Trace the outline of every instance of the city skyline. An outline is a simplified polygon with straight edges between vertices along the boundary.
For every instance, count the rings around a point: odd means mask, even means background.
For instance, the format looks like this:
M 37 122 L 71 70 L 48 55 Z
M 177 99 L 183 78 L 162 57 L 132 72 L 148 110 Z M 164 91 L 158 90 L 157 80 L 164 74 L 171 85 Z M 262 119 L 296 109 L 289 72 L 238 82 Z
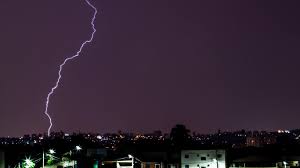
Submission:
M 228 1 L 224 2 L 214 1 L 171 1 L 165 0 L 157 2 L 132 0 L 121 1 L 90 0 L 99 10 L 96 22 L 97 32 L 93 43 L 88 45 L 83 49 L 81 57 L 67 65 L 64 70 L 61 85 L 53 96 L 49 108 L 49 112 L 53 118 L 53 131 L 78 132 L 116 132 L 120 130 L 126 132 L 151 132 L 156 129 L 168 133 L 175 124 L 183 124 L 193 131 L 205 133 L 212 133 L 218 130 L 271 130 L 300 128 L 298 121 L 300 106 L 299 49 L 300 25 L 297 21 L 300 12 L 297 8 L 300 2 L 264 1 Z M 94 12 L 86 5 L 84 0 L 46 1 L 29 0 L 25 2 L 5 1 L 0 4 L 0 19 L 2 23 L 0 29 L 1 58 L 0 65 L 0 112 L 1 116 L 0 129 L 0 136 L 20 136 L 26 134 L 46 132 L 49 124 L 44 114 L 45 97 L 56 80 L 58 67 L 65 58 L 74 55 L 82 42 L 91 36 L 90 20 Z

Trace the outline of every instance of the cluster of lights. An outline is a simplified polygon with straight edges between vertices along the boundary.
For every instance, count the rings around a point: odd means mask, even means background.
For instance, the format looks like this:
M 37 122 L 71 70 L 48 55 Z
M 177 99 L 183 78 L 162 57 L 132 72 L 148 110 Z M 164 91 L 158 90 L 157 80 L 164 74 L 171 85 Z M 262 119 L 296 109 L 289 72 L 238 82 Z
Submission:
M 290 131 L 288 130 L 278 130 L 278 133 L 290 133 Z
M 53 155 L 57 152 L 53 149 L 49 149 L 49 150 L 46 154 L 46 156 L 50 157 L 49 158 L 47 162 L 48 165 L 52 164 L 54 160 L 55 160 L 58 158 Z M 33 160 L 30 157 L 25 159 L 24 160 L 22 164 L 22 167 L 25 168 L 34 168 L 35 166 L 35 164 Z M 76 147 L 75 145 L 75 150 L 79 152 L 80 151 L 82 150 L 82 147 L 78 145 Z M 67 162 L 64 162 L 64 166 L 66 163 Z M 44 162 L 43 160 L 43 164 L 44 166 Z M 69 165 L 68 163 L 67 165 Z

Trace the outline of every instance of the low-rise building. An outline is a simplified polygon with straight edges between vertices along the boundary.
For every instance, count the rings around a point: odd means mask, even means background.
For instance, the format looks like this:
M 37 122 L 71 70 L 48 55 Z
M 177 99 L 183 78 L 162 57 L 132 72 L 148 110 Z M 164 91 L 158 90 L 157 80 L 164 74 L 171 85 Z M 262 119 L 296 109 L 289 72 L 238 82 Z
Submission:
M 225 150 L 182 150 L 181 155 L 181 168 L 226 168 L 226 154 Z
M 267 155 L 269 156 L 261 155 L 251 155 L 253 156 L 249 156 L 237 159 L 232 162 L 229 168 L 299 168 L 300 157 L 298 156 L 283 156 L 277 155 L 279 156 L 273 155 Z

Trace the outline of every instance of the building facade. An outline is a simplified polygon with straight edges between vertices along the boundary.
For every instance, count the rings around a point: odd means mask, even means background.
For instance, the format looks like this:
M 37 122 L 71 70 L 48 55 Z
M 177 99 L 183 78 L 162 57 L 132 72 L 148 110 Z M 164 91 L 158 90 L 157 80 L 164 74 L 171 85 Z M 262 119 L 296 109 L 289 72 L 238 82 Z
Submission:
M 226 168 L 226 154 L 225 150 L 183 150 L 181 153 L 181 168 Z

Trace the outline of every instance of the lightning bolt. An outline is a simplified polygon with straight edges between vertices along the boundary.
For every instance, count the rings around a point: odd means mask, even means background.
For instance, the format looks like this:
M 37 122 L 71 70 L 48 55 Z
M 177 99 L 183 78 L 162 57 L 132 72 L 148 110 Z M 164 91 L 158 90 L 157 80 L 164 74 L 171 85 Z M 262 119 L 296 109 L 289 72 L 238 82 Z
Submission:
M 48 136 L 50 136 L 51 129 L 53 125 L 51 116 L 50 115 L 48 112 L 48 109 L 51 96 L 54 94 L 55 90 L 59 87 L 59 83 L 60 83 L 62 77 L 62 73 L 64 66 L 67 62 L 72 60 L 79 56 L 82 51 L 82 50 L 87 43 L 91 43 L 93 41 L 94 35 L 96 32 L 95 24 L 94 23 L 96 18 L 97 12 L 98 14 L 97 8 L 93 5 L 91 4 L 89 0 L 85 0 L 88 5 L 94 10 L 93 19 L 92 17 L 91 23 L 93 31 L 91 35 L 90 39 L 87 40 L 82 43 L 81 46 L 75 55 L 72 56 L 65 59 L 62 64 L 60 64 L 58 73 L 58 77 L 55 84 L 51 89 L 47 96 L 45 110 L 44 112 L 47 117 L 48 117 L 50 125 L 49 124 L 48 132 Z

